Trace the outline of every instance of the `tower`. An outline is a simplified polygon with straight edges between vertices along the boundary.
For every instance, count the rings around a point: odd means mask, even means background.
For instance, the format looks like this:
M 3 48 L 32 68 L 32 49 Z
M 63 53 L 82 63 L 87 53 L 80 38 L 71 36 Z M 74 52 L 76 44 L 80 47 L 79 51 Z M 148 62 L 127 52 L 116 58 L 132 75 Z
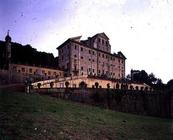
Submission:
M 9 68 L 9 66 L 11 62 L 11 37 L 9 35 L 9 29 L 5 38 L 5 62 L 4 69 L 8 70 Z

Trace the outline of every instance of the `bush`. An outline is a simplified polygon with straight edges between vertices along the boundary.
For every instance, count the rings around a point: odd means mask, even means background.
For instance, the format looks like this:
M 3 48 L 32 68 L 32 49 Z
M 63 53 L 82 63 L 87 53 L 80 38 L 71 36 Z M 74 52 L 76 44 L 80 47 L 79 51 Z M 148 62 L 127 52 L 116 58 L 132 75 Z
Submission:
M 38 83 L 37 86 L 40 90 L 41 87 L 41 83 Z
M 83 81 L 81 81 L 79 84 L 80 89 L 81 88 L 83 88 L 87 87 L 87 84 Z
M 51 89 L 52 87 L 53 89 L 54 84 L 52 81 L 50 84 Z
M 99 83 L 97 82 L 95 82 L 95 87 L 98 88 L 99 87 Z
M 66 88 L 68 88 L 70 84 L 67 80 L 65 83 Z
M 110 83 L 108 83 L 107 86 L 108 90 L 110 87 Z

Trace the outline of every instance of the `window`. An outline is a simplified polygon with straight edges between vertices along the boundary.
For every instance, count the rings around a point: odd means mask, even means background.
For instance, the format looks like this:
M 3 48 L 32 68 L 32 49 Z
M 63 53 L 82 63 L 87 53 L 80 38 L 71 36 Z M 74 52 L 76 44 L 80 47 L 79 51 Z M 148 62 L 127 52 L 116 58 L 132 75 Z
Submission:
M 56 75 L 56 72 L 54 72 L 54 75 Z
M 88 70 L 90 73 L 91 69 L 91 68 L 89 68 Z
M 100 73 L 100 70 L 98 70 L 98 73 Z
M 108 46 L 108 41 L 106 41 L 106 46 Z
M 32 68 L 30 68 L 29 71 L 29 73 L 32 73 Z
M 98 56 L 100 56 L 100 53 L 98 53 Z
M 48 75 L 51 75 L 51 73 L 52 72 L 48 71 Z
M 25 68 L 22 68 L 22 72 L 25 72 Z
M 94 58 L 92 61 L 94 62 Z
M 91 54 L 91 51 L 89 49 L 89 54 Z
M 104 54 L 102 54 L 103 59 L 104 58 Z
M 75 54 L 74 57 L 77 57 Z
M 91 61 L 91 59 L 88 60 Z
M 77 49 L 77 46 L 75 44 L 75 49 Z
M 98 38 L 98 42 L 100 43 L 100 38 Z
M 83 48 L 81 46 L 81 51 L 83 51 Z
M 95 54 L 94 50 L 93 52 L 93 56 Z
M 102 44 L 104 44 L 104 40 L 102 40 Z
M 93 71 L 94 73 L 94 68 Z
M 83 59 L 83 56 L 81 56 L 81 59 Z
M 83 67 L 81 67 L 81 70 L 83 70 Z

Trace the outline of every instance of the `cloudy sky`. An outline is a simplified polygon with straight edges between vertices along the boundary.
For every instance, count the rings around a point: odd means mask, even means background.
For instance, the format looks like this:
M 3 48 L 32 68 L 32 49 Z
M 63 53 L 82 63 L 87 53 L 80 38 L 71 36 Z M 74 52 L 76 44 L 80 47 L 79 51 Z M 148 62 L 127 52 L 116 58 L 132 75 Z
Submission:
M 149 73 L 153 72 L 156 76 L 160 78 L 165 82 L 173 78 L 173 68 L 172 64 L 173 56 L 173 0 L 0 0 L 0 40 L 4 40 L 8 28 L 13 41 L 24 44 L 30 44 L 35 48 L 40 51 L 52 52 L 57 57 L 57 52 L 56 47 L 63 43 L 67 38 L 75 36 L 82 35 L 82 40 L 97 33 L 105 32 L 110 39 L 110 41 L 112 48 L 112 52 L 122 51 L 127 58 L 126 65 L 126 75 L 133 69 L 145 70 Z

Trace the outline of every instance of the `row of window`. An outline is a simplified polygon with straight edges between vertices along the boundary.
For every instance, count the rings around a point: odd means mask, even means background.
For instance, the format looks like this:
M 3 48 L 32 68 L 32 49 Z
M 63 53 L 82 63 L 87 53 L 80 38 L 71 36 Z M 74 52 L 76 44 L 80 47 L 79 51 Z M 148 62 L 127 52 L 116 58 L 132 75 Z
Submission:
M 121 71 L 123 74 L 124 70 L 123 67 L 122 67 Z M 81 66 L 81 70 L 85 70 L 83 69 L 83 66 Z M 91 71 L 91 69 L 89 68 L 89 71 Z M 117 67 L 120 69 L 120 66 Z M 76 65 L 74 65 L 76 67 Z M 104 66 L 104 65 L 103 65 Z M 109 67 L 110 68 L 110 67 Z M 93 69 L 94 70 L 94 69 Z M 94 71 L 93 72 L 94 72 Z
M 93 72 L 94 74 L 95 70 L 96 69 L 89 68 L 88 68 L 87 72 Z M 109 72 L 107 71 L 102 70 L 102 74 L 108 74 Z M 111 73 L 109 74 L 114 76 L 116 74 L 111 72 L 110 72 Z M 101 74 L 101 70 L 98 70 L 98 74 Z M 81 67 L 81 70 L 83 70 L 83 67 Z
M 115 60 L 115 58 L 111 57 L 107 56 L 109 55 L 103 54 L 101 55 L 101 53 L 98 53 L 98 56 L 101 56 L 103 58 L 109 59 L 110 57 L 111 60 Z M 88 50 L 88 53 L 94 55 L 96 54 L 95 51 Z M 80 48 L 81 52 L 83 52 L 83 47 Z M 77 49 L 77 46 L 75 44 L 75 49 Z
M 100 44 L 108 46 L 109 42 L 108 44 L 108 41 L 104 40 L 105 39 L 98 38 L 98 43 L 102 43 Z
M 19 68 L 18 71 L 16 66 L 13 67 L 13 68 L 13 70 L 16 70 L 20 73 L 20 72 L 25 73 L 29 72 L 30 74 L 34 73 L 35 74 L 40 74 L 41 73 L 45 75 L 54 75 L 55 76 L 59 74 L 61 77 L 61 72 L 58 72 L 60 73 L 53 71 L 55 72 L 51 71 L 47 71 L 47 72 L 44 70 L 40 71 L 39 69 L 35 69 L 29 68 L 30 69 L 22 67 L 20 70 Z
M 118 62 L 120 63 L 120 62 L 123 64 L 124 62 L 123 60 L 122 61 L 120 59 L 118 59 Z M 115 60 L 115 58 L 110 57 L 111 58 L 111 60 Z M 76 58 L 77 56 L 75 53 L 74 58 Z M 106 55 L 106 60 L 109 57 Z M 104 54 L 102 54 L 102 56 L 104 58 Z M 81 59 L 83 59 L 83 56 L 81 56 Z M 62 56 L 62 60 L 63 60 L 63 56 Z M 92 59 L 89 59 L 89 61 Z M 101 56 L 99 55 L 99 56 Z M 99 53 L 100 54 L 100 53 Z M 94 61 L 93 61 L 94 62 Z

